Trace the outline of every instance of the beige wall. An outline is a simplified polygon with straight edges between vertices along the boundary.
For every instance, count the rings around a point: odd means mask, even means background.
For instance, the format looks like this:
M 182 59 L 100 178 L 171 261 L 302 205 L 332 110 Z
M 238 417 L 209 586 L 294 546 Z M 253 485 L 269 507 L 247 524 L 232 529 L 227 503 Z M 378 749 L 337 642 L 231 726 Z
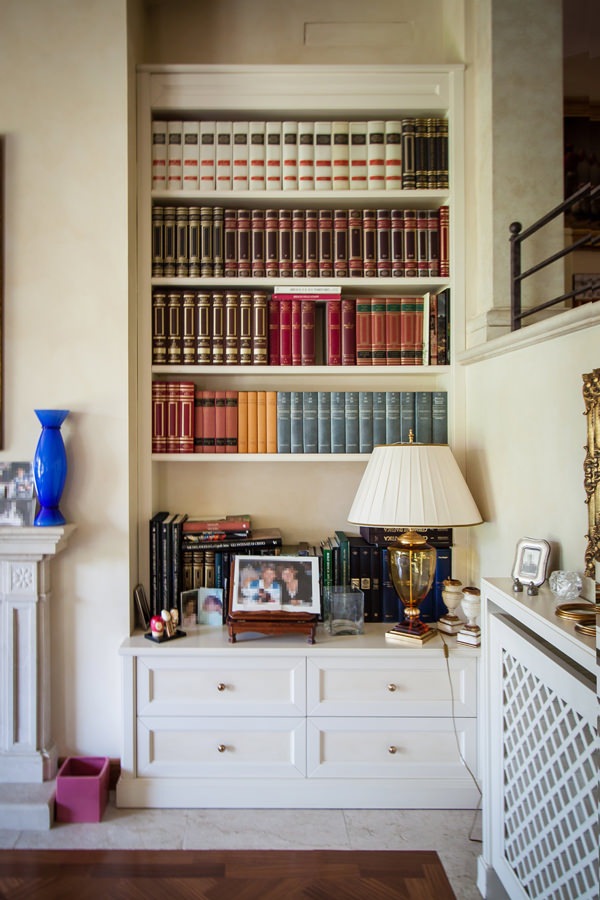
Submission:
M 5 443 L 0 460 L 31 458 L 38 435 L 34 406 L 64 406 L 73 410 L 64 429 L 71 464 L 62 509 L 78 527 L 70 547 L 54 567 L 53 675 L 54 721 L 60 752 L 121 754 L 119 641 L 129 632 L 130 492 L 135 492 L 135 448 L 129 435 L 129 402 L 135 410 L 135 382 L 128 379 L 129 355 L 135 356 L 135 303 L 131 307 L 131 333 L 128 337 L 128 290 L 135 294 L 134 269 L 129 263 L 128 244 L 133 224 L 128 218 L 127 144 L 129 128 L 127 55 L 145 62 L 452 62 L 477 59 L 479 82 L 487 88 L 485 40 L 474 57 L 473 9 L 486 13 L 489 0 L 385 0 L 347 0 L 176 2 L 151 2 L 149 12 L 154 38 L 142 51 L 142 0 L 0 0 L 0 131 L 7 136 L 5 343 Z M 474 533 L 473 573 L 502 574 L 510 569 L 515 543 L 521 536 L 548 537 L 562 545 L 561 563 L 582 570 L 584 518 L 581 465 L 584 438 L 579 375 L 596 366 L 597 329 L 467 367 L 468 474 L 488 522 Z M 478 226 L 489 241 L 494 215 L 472 219 L 467 239 L 471 248 Z M 474 154 L 483 184 L 490 177 L 493 152 Z M 304 27 L 320 23 L 352 23 L 349 28 Z M 126 6 L 131 16 L 127 47 Z M 240 15 L 218 18 L 235 7 Z M 361 25 L 362 43 L 356 38 L 356 23 Z M 470 98 L 470 115 L 478 108 Z
M 70 466 L 61 509 L 78 527 L 67 550 L 53 563 L 52 634 L 53 721 L 60 752 L 118 753 L 120 744 L 120 677 L 117 646 L 129 629 L 128 408 L 128 270 L 126 33 L 124 0 L 0 0 L 0 131 L 6 139 L 5 331 L 4 396 L 5 440 L 1 460 L 32 459 L 39 432 L 34 407 L 58 407 L 72 410 L 63 428 Z

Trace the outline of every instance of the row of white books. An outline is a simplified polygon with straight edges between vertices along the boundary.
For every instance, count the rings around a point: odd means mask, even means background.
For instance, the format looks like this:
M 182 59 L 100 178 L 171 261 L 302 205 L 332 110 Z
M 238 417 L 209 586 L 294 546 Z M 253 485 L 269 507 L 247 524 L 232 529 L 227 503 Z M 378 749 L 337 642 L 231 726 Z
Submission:
M 152 122 L 152 189 L 158 191 L 331 190 L 386 190 L 418 188 L 444 189 L 448 182 L 447 157 L 447 120 L 438 118 L 420 119 L 411 118 L 385 121 L 179 121 L 156 120 Z

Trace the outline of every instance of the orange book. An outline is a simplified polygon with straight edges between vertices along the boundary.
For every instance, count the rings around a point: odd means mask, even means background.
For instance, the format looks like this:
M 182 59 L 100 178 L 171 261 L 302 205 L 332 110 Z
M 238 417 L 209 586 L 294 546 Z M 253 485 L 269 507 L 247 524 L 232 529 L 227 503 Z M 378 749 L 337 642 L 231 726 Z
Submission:
M 203 390 L 202 393 L 202 448 L 204 453 L 214 453 L 216 444 L 215 441 L 216 432 L 215 409 L 215 391 Z
M 257 416 L 257 391 L 247 391 L 247 405 L 248 409 L 247 418 L 247 453 L 258 453 Z
M 266 453 L 277 453 L 277 391 L 266 391 Z
M 248 453 L 248 392 L 244 391 L 238 392 L 237 421 L 237 453 Z
M 266 391 L 257 391 L 257 453 L 267 453 L 267 435 L 266 412 Z

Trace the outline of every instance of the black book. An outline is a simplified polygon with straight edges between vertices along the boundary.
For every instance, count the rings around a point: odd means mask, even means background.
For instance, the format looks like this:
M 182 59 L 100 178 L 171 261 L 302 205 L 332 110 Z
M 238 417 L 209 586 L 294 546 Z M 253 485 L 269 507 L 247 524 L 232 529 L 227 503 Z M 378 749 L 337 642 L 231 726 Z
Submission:
M 149 529 L 150 551 L 149 558 L 150 596 L 150 608 L 152 615 L 159 613 L 161 608 L 159 605 L 160 601 L 161 569 L 161 542 L 160 538 L 161 524 L 169 515 L 167 511 L 160 511 L 153 516 L 149 523 Z

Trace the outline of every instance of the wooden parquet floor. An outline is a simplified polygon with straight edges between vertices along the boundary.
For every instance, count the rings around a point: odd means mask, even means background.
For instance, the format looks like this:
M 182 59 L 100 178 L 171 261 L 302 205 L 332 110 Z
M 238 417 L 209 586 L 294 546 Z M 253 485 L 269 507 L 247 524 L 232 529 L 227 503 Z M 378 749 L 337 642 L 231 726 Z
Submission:
M 456 900 L 437 853 L 432 851 L 205 851 L 1 850 L 0 855 L 0 900 Z

